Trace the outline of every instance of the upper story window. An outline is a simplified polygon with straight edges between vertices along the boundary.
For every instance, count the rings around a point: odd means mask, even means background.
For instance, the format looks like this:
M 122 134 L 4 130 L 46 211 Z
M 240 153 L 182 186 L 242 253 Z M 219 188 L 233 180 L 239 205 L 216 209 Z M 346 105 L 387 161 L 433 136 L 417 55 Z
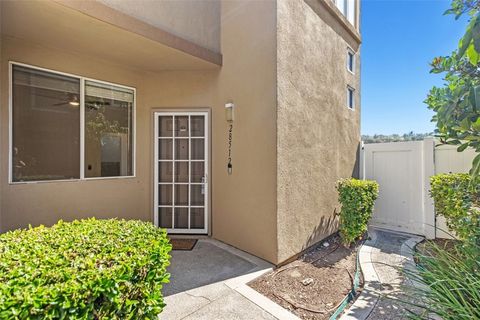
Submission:
M 10 182 L 59 180 L 111 177 L 134 176 L 133 136 L 135 89 L 78 77 L 17 64 L 11 64 L 11 144 L 11 162 Z
M 355 89 L 349 86 L 347 86 L 347 107 L 352 110 L 355 108 Z
M 351 24 L 355 26 L 355 4 L 356 0 L 333 0 L 338 8 Z
M 347 70 L 351 72 L 351 73 L 355 73 L 355 53 L 349 47 L 347 50 Z

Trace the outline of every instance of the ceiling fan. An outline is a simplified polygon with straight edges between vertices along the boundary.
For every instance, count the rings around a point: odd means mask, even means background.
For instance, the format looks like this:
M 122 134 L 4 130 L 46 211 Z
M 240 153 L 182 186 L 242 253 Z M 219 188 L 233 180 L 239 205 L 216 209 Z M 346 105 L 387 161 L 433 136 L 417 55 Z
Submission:
M 80 104 L 80 102 L 78 97 L 76 94 L 68 93 L 65 100 L 61 102 L 53 104 L 54 106 L 58 106 L 67 105 L 74 107 L 78 107 Z
M 54 104 L 54 106 L 60 106 L 67 105 L 72 107 L 76 107 L 80 106 L 80 103 L 79 98 L 77 94 L 68 93 L 65 100 L 61 102 Z M 102 99 L 96 99 L 98 100 L 86 101 L 85 102 L 85 107 L 96 110 L 103 106 L 109 106 L 111 102 L 105 101 L 100 100 Z

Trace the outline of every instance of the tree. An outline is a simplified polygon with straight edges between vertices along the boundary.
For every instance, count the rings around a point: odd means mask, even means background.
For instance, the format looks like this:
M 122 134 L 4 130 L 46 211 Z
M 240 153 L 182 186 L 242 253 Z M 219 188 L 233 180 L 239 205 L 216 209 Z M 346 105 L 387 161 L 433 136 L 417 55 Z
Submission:
M 456 19 L 465 15 L 469 15 L 469 23 L 464 35 L 459 42 L 458 48 L 449 56 L 443 56 L 434 58 L 431 64 L 433 73 L 444 74 L 445 85 L 441 87 L 433 87 L 430 91 L 425 102 L 432 111 L 436 112 L 431 121 L 436 122 L 436 133 L 442 143 L 454 145 L 458 145 L 457 151 L 461 152 L 469 147 L 474 149 L 479 154 L 474 158 L 470 172 L 475 179 L 480 178 L 480 0 L 453 0 L 450 8 L 444 14 L 454 14 Z

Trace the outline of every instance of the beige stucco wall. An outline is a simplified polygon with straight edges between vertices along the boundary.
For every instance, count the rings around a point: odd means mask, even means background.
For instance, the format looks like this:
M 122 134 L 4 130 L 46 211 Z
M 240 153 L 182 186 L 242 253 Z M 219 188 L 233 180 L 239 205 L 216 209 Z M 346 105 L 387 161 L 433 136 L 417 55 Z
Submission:
M 337 226 L 335 215 L 338 207 L 335 183 L 339 178 L 352 176 L 355 170 L 360 133 L 359 123 L 360 117 L 360 87 L 359 76 L 360 72 L 359 53 L 357 55 L 355 76 L 348 72 L 346 66 L 347 45 L 358 50 L 358 43 L 348 35 L 335 18 L 325 19 L 320 17 L 307 2 L 280 0 L 277 9 L 277 60 L 278 101 L 277 118 L 277 145 L 278 161 L 277 165 L 278 245 L 278 262 L 287 259 L 335 231 Z M 347 108 L 347 84 L 356 89 L 356 108 L 352 111 Z M 312 1 L 317 9 L 321 4 L 321 0 Z M 327 14 L 325 8 L 319 12 L 323 15 Z
M 105 0 L 97 0 L 113 8 L 147 23 L 216 52 L 220 52 L 220 30 L 221 0 L 204 0 L 200 1 L 196 0 L 167 0 L 157 1 L 153 0 L 131 1 Z
M 275 43 L 276 31 L 275 1 L 262 1 L 246 2 L 241 0 L 222 2 L 222 41 L 223 67 L 217 71 L 184 72 L 172 71 L 153 74 L 147 80 L 147 105 L 157 108 L 184 108 L 207 107 L 211 108 L 212 122 L 212 161 L 211 165 L 212 193 L 212 237 L 276 263 L 276 124 L 275 120 L 276 104 L 276 47 Z M 233 174 L 229 176 L 227 170 L 228 127 L 225 117 L 224 104 L 229 101 L 233 101 L 235 105 L 235 119 L 233 131 Z
M 328 14 L 320 6 L 323 0 L 295 1 L 229 1 L 222 1 L 220 10 L 221 30 L 219 43 L 224 65 L 213 69 L 151 72 L 148 68 L 133 67 L 112 59 L 104 60 L 58 42 L 58 47 L 46 46 L 38 43 L 9 38 L 2 38 L 0 89 L 0 231 L 44 223 L 52 224 L 61 218 L 67 220 L 90 216 L 135 218 L 153 222 L 153 110 L 208 108 L 211 113 L 211 233 L 213 237 L 275 263 L 281 262 L 334 231 L 336 226 L 333 216 L 337 206 L 334 185 L 338 178 L 351 176 L 355 168 L 356 154 L 359 141 L 360 89 L 359 77 L 360 65 L 358 55 L 355 75 L 349 74 L 345 67 L 347 43 L 356 51 L 359 43 L 333 19 L 318 16 Z M 12 60 L 134 87 L 137 91 L 136 150 L 136 178 L 8 185 L 8 75 L 6 71 L 8 60 Z M 233 175 L 227 175 L 228 126 L 225 120 L 224 104 L 232 100 L 236 105 L 233 135 Z M 348 110 L 346 106 L 346 84 L 356 88 L 356 111 Z
M 30 225 L 52 224 L 60 219 L 69 220 L 90 216 L 105 217 L 119 217 L 151 220 L 150 189 L 150 176 L 146 168 L 150 166 L 149 156 L 150 142 L 145 138 L 150 136 L 149 127 L 140 124 L 149 123 L 150 116 L 145 104 L 145 94 L 142 72 L 106 61 L 68 51 L 68 47 L 58 50 L 11 38 L 2 38 L 2 46 L 1 69 L 7 70 L 9 60 L 35 65 L 51 69 L 130 86 L 137 88 L 137 178 L 60 182 L 42 182 L 30 184 L 8 185 L 8 72 L 1 72 L 0 146 L 1 160 L 0 174 L 1 194 L 0 206 L 1 210 L 0 225 L 2 231 Z M 61 149 L 57 156 L 61 159 Z
M 273 262 L 277 262 L 276 247 L 276 111 L 276 5 L 274 1 L 245 2 L 241 1 L 227 1 L 222 4 L 222 51 L 224 59 L 223 67 L 212 70 L 193 70 L 154 72 L 129 67 L 111 60 L 102 60 L 67 46 L 52 47 L 33 42 L 3 37 L 1 67 L 5 71 L 9 60 L 21 62 L 55 70 L 135 87 L 137 91 L 136 120 L 136 178 L 62 182 L 43 182 L 31 184 L 8 185 L 8 73 L 1 72 L 0 129 L 0 170 L 1 204 L 0 227 L 2 231 L 30 225 L 53 224 L 59 219 L 69 220 L 92 216 L 103 218 L 114 217 L 131 218 L 153 221 L 153 111 L 172 108 L 183 109 L 207 108 L 211 110 L 212 125 L 211 144 L 211 233 L 213 237 Z M 236 105 L 233 135 L 233 175 L 227 175 L 227 144 L 228 131 L 224 108 L 226 101 L 233 101 Z

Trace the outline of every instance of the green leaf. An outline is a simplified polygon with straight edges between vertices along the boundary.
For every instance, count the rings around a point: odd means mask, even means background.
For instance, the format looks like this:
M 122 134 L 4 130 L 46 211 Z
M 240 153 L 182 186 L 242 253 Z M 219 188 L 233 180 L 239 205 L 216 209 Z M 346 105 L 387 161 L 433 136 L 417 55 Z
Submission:
M 464 56 L 465 53 L 469 47 L 472 39 L 472 27 L 474 23 L 473 19 L 469 24 L 466 31 L 464 35 L 460 40 L 459 45 L 458 55 L 460 58 Z
M 472 128 L 477 131 L 480 131 L 480 117 L 473 123 L 472 124 Z
M 474 46 L 473 43 L 467 48 L 466 53 L 466 54 L 470 62 L 473 66 L 477 66 L 479 61 L 479 53 L 476 51 Z
M 478 154 L 474 159 L 472 165 L 472 167 L 470 171 L 470 175 L 471 175 L 474 177 L 479 177 L 480 175 L 480 154 Z
M 468 144 L 466 143 L 461 145 L 457 148 L 457 152 L 463 152 L 468 146 Z
M 469 118 L 468 117 L 464 119 L 460 122 L 460 125 L 461 129 L 465 130 L 469 130 L 471 125 L 471 122 Z

